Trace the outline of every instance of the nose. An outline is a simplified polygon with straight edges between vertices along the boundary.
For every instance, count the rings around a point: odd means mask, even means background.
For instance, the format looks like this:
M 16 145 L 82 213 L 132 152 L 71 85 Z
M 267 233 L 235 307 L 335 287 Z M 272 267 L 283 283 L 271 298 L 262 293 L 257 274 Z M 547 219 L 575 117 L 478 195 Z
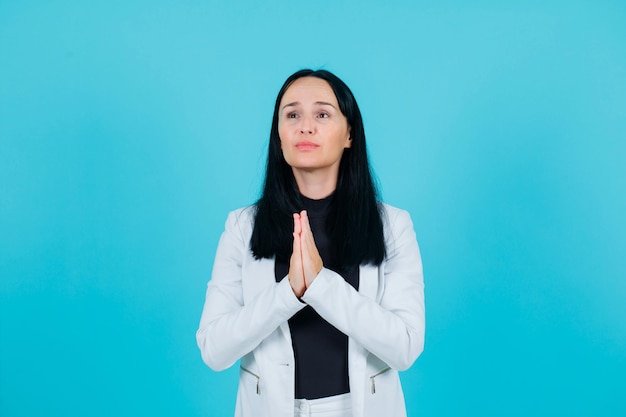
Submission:
M 300 132 L 303 134 L 313 134 L 315 129 L 314 122 L 311 117 L 304 116 L 299 120 L 301 120 L 300 127 Z

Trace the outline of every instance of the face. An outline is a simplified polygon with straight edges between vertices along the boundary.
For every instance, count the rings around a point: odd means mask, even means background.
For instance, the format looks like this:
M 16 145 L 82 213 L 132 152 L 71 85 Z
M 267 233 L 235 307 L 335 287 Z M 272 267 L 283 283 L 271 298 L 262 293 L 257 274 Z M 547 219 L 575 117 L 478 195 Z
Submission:
M 295 175 L 297 171 L 310 172 L 322 172 L 337 176 L 342 155 L 345 149 L 351 147 L 350 130 L 346 118 L 340 110 L 336 97 L 330 85 L 324 80 L 314 77 L 303 77 L 294 81 L 284 94 L 279 105 L 278 124 L 278 130 L 282 149 L 285 160 L 292 167 Z

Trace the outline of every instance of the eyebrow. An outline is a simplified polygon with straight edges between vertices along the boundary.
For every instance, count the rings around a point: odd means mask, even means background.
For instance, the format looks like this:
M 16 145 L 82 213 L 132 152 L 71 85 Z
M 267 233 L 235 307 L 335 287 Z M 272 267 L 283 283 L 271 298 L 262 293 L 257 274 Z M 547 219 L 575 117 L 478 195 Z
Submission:
M 281 109 L 282 110 L 283 110 L 288 107 L 294 107 L 302 103 L 295 101 L 297 102 L 292 102 L 284 105 Z M 336 107 L 331 103 L 323 101 L 317 101 L 313 104 L 318 105 L 327 105 L 332 107 L 336 109 Z

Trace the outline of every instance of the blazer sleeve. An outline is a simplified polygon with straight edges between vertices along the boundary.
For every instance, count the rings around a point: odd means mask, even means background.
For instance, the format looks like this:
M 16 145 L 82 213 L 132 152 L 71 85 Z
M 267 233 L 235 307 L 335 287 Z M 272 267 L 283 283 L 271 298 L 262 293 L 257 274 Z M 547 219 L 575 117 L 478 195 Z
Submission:
M 382 287 L 382 294 L 375 300 L 360 293 L 351 286 L 336 272 L 323 268 L 301 299 L 309 304 L 326 320 L 393 368 L 399 370 L 408 369 L 423 351 L 425 328 L 424 287 L 421 257 L 410 217 L 406 211 L 394 209 L 391 213 L 388 209 L 386 241 L 387 249 L 387 257 L 381 266 L 383 278 L 379 285 L 379 295 Z
M 305 305 L 295 297 L 287 278 L 265 288 L 244 303 L 243 290 L 244 279 L 242 265 L 249 249 L 248 243 L 249 233 L 243 233 L 240 221 L 249 221 L 248 216 L 241 215 L 241 211 L 230 212 L 226 223 L 225 230 L 221 236 L 217 250 L 211 279 L 207 286 L 205 303 L 196 337 L 204 362 L 214 370 L 222 370 L 228 368 L 244 355 L 250 352 L 264 339 Z M 250 280 L 255 277 L 245 277 Z

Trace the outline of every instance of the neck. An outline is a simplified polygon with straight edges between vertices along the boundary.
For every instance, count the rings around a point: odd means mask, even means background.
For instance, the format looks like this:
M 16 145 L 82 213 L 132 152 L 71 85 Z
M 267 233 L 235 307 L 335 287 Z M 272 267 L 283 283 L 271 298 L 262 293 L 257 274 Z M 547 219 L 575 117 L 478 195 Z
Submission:
M 337 184 L 338 170 L 322 172 L 316 171 L 305 171 L 297 169 L 293 169 L 293 173 L 299 190 L 302 195 L 311 199 L 322 199 L 327 197 L 335 191 Z

